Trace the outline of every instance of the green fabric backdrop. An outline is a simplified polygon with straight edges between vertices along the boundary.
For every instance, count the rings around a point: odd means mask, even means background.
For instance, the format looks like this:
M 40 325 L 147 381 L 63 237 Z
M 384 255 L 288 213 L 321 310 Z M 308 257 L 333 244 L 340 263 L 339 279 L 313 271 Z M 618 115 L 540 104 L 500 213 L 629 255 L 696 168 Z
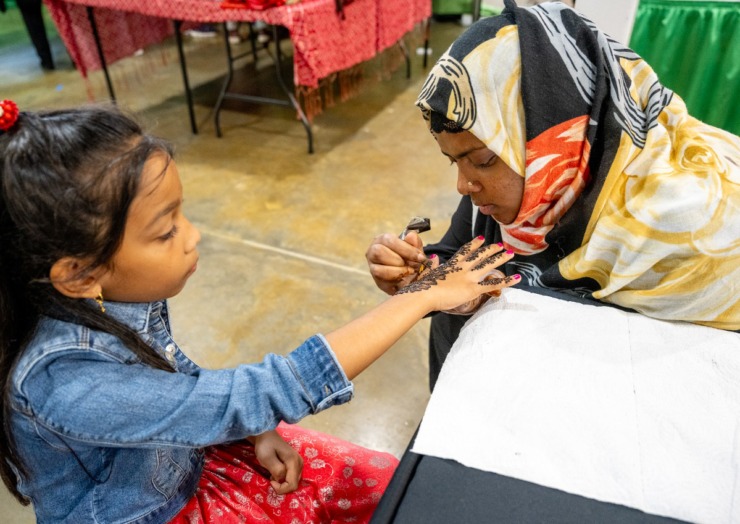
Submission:
M 647 61 L 657 73 L 662 83 L 677 93 L 686 103 L 690 114 L 705 122 L 740 135 L 740 2 L 675 0 L 640 0 L 629 46 Z
M 473 8 L 473 0 L 433 0 L 432 5 L 433 14 L 438 15 L 451 15 L 472 14 Z M 481 16 L 490 16 L 499 14 L 501 9 L 483 4 L 481 7 Z
M 433 0 L 432 7 L 433 14 L 444 15 L 454 15 L 472 12 L 472 0 Z

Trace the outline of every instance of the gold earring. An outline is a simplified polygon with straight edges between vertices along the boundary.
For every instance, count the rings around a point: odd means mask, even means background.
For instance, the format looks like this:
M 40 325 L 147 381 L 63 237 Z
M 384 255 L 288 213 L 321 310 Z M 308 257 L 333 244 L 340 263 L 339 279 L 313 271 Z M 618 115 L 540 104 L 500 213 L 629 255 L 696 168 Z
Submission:
M 105 313 L 106 310 L 104 304 L 104 300 L 102 292 L 102 290 L 97 297 L 95 299 L 102 313 Z

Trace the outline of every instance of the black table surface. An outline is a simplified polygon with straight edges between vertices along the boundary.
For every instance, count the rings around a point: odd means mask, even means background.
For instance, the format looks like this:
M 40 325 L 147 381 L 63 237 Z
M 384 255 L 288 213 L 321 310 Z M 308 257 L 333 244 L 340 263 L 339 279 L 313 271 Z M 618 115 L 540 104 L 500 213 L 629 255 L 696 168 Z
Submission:
M 679 524 L 683 521 L 648 514 L 632 508 L 599 501 L 497 474 L 463 466 L 455 461 L 422 455 L 407 451 L 371 520 L 371 524 L 432 524 L 503 523 L 532 524 L 536 523 L 559 524 L 587 523 L 600 524 Z
M 410 451 L 411 444 L 405 453 L 371 521 L 372 524 L 465 524 L 469 523 L 564 524 L 582 523 L 609 524 L 682 524 L 679 520 L 648 514 L 632 508 L 595 500 L 498 474 L 474 469 L 451 460 L 417 454 Z M 576 297 L 552 291 L 518 286 L 517 288 L 565 300 L 601 306 L 605 305 L 591 299 Z

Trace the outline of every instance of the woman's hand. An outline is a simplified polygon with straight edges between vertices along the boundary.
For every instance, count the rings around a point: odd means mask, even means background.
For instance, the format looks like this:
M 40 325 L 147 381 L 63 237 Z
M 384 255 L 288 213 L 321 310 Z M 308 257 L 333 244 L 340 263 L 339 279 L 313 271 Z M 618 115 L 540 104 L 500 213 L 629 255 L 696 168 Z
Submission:
M 418 234 L 412 231 L 402 240 L 396 235 L 388 233 L 379 236 L 375 238 L 366 252 L 365 256 L 368 263 L 371 275 L 379 288 L 388 294 L 392 295 L 402 288 L 415 281 L 418 277 L 420 264 L 428 260 L 422 249 L 423 244 Z
M 276 493 L 281 495 L 289 493 L 297 489 L 302 474 L 303 460 L 296 450 L 289 445 L 277 432 L 273 430 L 248 438 L 255 445 L 255 453 L 258 461 L 270 474 L 270 483 Z
M 428 292 L 434 294 L 435 310 L 457 312 L 473 312 L 490 296 L 495 296 L 501 289 L 514 285 L 520 281 L 519 275 L 507 277 L 495 269 L 513 257 L 513 251 L 504 251 L 501 245 L 483 246 L 483 237 L 479 237 L 464 245 L 446 264 L 439 265 L 439 260 L 434 260 L 432 268 L 422 273 L 418 279 L 398 291 L 398 295 L 410 293 Z

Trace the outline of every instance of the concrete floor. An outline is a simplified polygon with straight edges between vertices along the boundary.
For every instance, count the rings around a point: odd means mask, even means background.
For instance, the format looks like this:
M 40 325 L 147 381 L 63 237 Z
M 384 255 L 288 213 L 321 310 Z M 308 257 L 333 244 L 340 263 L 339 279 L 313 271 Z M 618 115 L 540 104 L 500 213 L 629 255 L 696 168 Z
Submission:
M 315 332 L 328 332 L 371 308 L 385 298 L 369 277 L 363 253 L 374 236 L 383 232 L 399 232 L 412 215 L 430 216 L 433 230 L 423 235 L 428 243 L 437 240 L 445 230 L 457 201 L 454 170 L 439 152 L 413 102 L 426 76 L 419 55 L 412 56 L 412 79 L 406 79 L 403 66 L 390 76 L 376 73 L 383 70 L 382 60 L 376 60 L 366 88 L 355 98 L 332 106 L 314 120 L 315 154 L 307 155 L 305 134 L 292 109 L 231 104 L 222 114 L 223 138 L 215 138 L 212 109 L 226 69 L 222 39 L 185 40 L 200 132 L 191 135 L 174 42 L 168 42 L 113 65 L 112 74 L 120 106 L 137 113 L 152 132 L 170 140 L 177 146 L 177 161 L 185 189 L 185 211 L 202 232 L 201 265 L 183 292 L 172 300 L 174 335 L 189 356 L 204 367 L 224 367 L 260 360 L 267 352 L 286 353 Z M 401 456 L 423 414 L 428 397 L 426 345 L 429 321 L 421 321 L 388 353 L 355 381 L 356 397 L 351 403 L 303 420 L 302 425 Z M 0 98 L 13 98 L 23 110 L 67 107 L 107 98 L 101 73 L 94 73 L 87 84 L 74 69 L 59 39 L 52 41 L 58 70 L 44 73 L 30 44 L 0 50 Z M 455 22 L 433 23 L 431 35 L 432 60 L 439 56 L 463 28 Z M 7 524 L 34 522 L 32 510 L 18 506 L 4 489 L 0 489 L 1 521 Z M 261 56 L 256 66 L 247 58 L 244 78 L 255 75 L 268 80 L 263 89 L 275 93 L 269 56 Z

